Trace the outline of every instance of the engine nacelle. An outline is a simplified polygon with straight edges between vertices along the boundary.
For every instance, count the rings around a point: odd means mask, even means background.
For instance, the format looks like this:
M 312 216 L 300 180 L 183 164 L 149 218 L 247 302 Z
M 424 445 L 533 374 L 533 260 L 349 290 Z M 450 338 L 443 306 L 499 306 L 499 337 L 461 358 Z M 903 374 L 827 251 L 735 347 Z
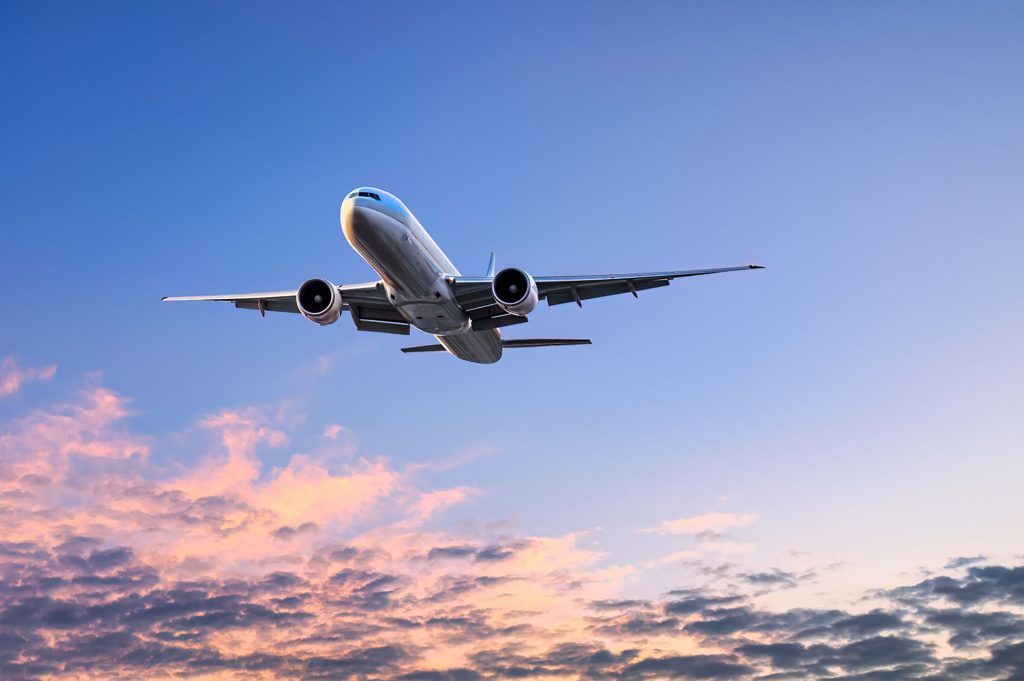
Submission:
M 506 268 L 497 273 L 492 280 L 492 293 L 499 306 L 508 313 L 519 316 L 525 316 L 532 312 L 539 300 L 538 289 L 535 281 L 531 275 L 517 268 Z
M 301 314 L 310 320 L 321 325 L 327 325 L 336 322 L 340 317 L 342 310 L 342 299 L 336 286 L 326 279 L 313 278 L 301 283 L 296 295 L 296 302 Z

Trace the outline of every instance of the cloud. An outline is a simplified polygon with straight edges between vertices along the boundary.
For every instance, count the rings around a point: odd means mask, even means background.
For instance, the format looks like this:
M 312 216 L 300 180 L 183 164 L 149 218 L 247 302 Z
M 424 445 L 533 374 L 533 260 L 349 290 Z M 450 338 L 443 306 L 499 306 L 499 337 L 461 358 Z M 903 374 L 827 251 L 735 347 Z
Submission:
M 781 589 L 789 589 L 794 588 L 801 584 L 814 580 L 816 573 L 811 570 L 800 572 L 785 571 L 777 568 L 767 570 L 741 573 L 737 577 L 756 589 L 759 594 Z
M 22 367 L 14 356 L 9 356 L 0 361 L 0 397 L 10 396 L 18 392 L 25 383 L 35 381 L 48 381 L 53 378 L 57 370 L 56 364 L 39 367 Z
M 698 534 L 745 526 L 757 521 L 756 515 L 748 513 L 707 513 L 700 515 L 665 521 L 654 527 L 641 530 L 640 532 L 655 533 L 663 535 L 674 534 Z
M 964 556 L 955 558 L 948 561 L 944 567 L 944 569 L 953 570 L 965 567 L 985 561 L 987 557 L 983 555 L 978 555 L 976 556 Z
M 275 538 L 286 540 L 308 533 L 315 533 L 319 530 L 319 526 L 315 522 L 306 521 L 295 527 L 291 527 L 286 525 L 278 528 L 271 533 Z
M 733 655 L 688 655 L 684 656 L 650 657 L 629 665 L 623 670 L 626 677 L 638 678 L 722 679 L 736 679 L 749 676 L 754 672 L 754 668 L 742 663 L 739 658 Z
M 427 555 L 427 559 L 431 561 L 453 559 L 462 559 L 487 562 L 508 560 L 513 557 L 517 551 L 527 548 L 528 544 L 521 541 L 506 545 L 497 544 L 481 547 L 470 545 L 460 545 L 431 548 Z
M 323 437 L 330 440 L 336 440 L 345 431 L 344 427 L 338 424 L 330 424 L 323 430 Z
M 1024 566 L 1015 567 L 994 566 L 976 566 L 968 568 L 966 576 L 959 578 L 940 576 L 928 579 L 911 586 L 897 588 L 888 592 L 892 597 L 912 603 L 941 599 L 958 606 L 973 606 L 993 603 L 1000 604 L 1007 603 L 1017 605 L 1024 605 Z
M 690 550 L 680 550 L 672 553 L 647 563 L 647 567 L 655 567 L 678 563 L 684 563 L 698 560 L 701 554 L 698 552 Z
M 723 541 L 705 541 L 700 543 L 700 547 L 707 551 L 712 551 L 724 554 L 738 554 L 753 553 L 757 548 L 756 544 L 749 542 Z
M 328 679 L 485 680 L 509 678 L 654 679 L 1004 679 L 1024 676 L 1024 567 L 951 563 L 947 572 L 913 584 L 871 592 L 873 609 L 769 609 L 760 604 L 759 593 L 810 581 L 814 573 L 708 564 L 697 576 L 722 588 L 691 584 L 650 599 L 623 595 L 635 568 L 612 564 L 585 533 L 544 536 L 510 532 L 505 524 L 447 528 L 442 520 L 445 508 L 473 501 L 474 489 L 425 487 L 410 467 L 399 471 L 381 458 L 290 455 L 280 467 L 267 469 L 257 454 L 264 448 L 284 449 L 292 439 L 269 409 L 226 409 L 196 420 L 209 445 L 174 458 L 199 464 L 168 471 L 149 464 L 148 451 L 171 444 L 131 430 L 129 400 L 108 389 L 92 386 L 70 403 L 31 412 L 2 426 L 0 446 L 0 679 Z M 677 526 L 694 535 L 752 522 L 752 516 L 709 514 Z M 662 560 L 691 560 L 681 551 Z

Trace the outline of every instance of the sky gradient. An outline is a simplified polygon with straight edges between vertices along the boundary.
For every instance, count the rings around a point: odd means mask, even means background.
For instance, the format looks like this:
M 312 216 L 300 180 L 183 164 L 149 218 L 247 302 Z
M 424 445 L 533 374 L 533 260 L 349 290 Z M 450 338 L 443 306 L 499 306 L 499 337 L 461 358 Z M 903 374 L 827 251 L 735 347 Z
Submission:
M 0 328 L 0 666 L 4 678 L 452 678 L 694 678 L 1001 679 L 1024 673 L 1024 579 L 1020 490 L 1024 481 L 1024 281 L 1018 264 L 1024 248 L 1024 11 L 1015 3 L 540 4 L 482 5 L 85 4 L 21 2 L 0 6 L 3 61 L 0 282 L 9 299 Z M 489 254 L 540 276 L 760 264 L 769 268 L 684 281 L 645 294 L 540 310 L 506 335 L 592 337 L 594 346 L 510 352 L 493 367 L 397 352 L 410 339 L 356 332 L 347 318 L 325 329 L 290 315 L 259 315 L 218 304 L 159 304 L 162 295 L 287 289 L 314 275 L 349 284 L 375 278 L 340 234 L 338 207 L 348 189 L 376 185 L 400 196 L 464 273 L 482 274 Z

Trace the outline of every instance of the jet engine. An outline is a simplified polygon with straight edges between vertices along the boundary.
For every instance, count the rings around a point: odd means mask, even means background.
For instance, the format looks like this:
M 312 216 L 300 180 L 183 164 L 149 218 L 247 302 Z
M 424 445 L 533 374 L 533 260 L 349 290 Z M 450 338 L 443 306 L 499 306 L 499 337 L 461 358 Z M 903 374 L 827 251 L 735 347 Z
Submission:
M 517 268 L 506 268 L 497 273 L 492 280 L 492 293 L 499 306 L 508 313 L 519 316 L 527 316 L 536 306 L 539 300 L 537 284 L 531 275 Z
M 310 320 L 321 325 L 327 325 L 336 322 L 340 317 L 342 310 L 342 299 L 336 286 L 326 279 L 313 278 L 306 281 L 301 284 L 296 294 L 296 302 L 301 314 Z

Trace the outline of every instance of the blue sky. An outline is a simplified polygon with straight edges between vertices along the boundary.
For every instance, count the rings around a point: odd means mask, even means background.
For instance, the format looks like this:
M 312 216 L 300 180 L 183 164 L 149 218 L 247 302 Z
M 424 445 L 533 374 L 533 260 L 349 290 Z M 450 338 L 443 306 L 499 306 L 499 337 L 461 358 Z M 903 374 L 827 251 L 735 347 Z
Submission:
M 732 531 L 745 553 L 707 557 L 755 568 L 854 565 L 816 590 L 844 593 L 897 582 L 916 569 L 962 554 L 1020 554 L 1024 382 L 1021 254 L 1024 249 L 1024 10 L 1016 3 L 536 3 L 494 4 L 186 3 L 6 3 L 0 10 L 0 53 L 3 57 L 0 284 L 6 293 L 0 352 L 27 366 L 60 365 L 55 377 L 0 401 L 4 421 L 68 400 L 85 385 L 100 384 L 131 400 L 130 427 L 151 437 L 154 463 L 189 468 L 206 452 L 181 446 L 204 415 L 255 406 L 289 433 L 290 445 L 255 450 L 266 471 L 316 447 L 326 426 L 341 423 L 366 456 L 383 456 L 395 466 L 460 459 L 461 464 L 422 474 L 438 486 L 471 486 L 479 492 L 438 521 L 452 527 L 502 521 L 539 536 L 588 531 L 582 542 L 607 552 L 606 564 L 642 564 L 674 551 L 696 549 L 694 538 L 637 532 L 664 521 L 715 512 L 756 514 L 757 521 Z M 489 255 L 539 275 L 652 270 L 762 263 L 769 269 L 686 281 L 643 295 L 541 310 L 507 336 L 590 336 L 593 347 L 511 352 L 497 366 L 477 367 L 445 356 L 403 356 L 404 338 L 355 332 L 347 318 L 325 329 L 288 315 L 259 316 L 222 305 L 160 305 L 162 295 L 289 289 L 313 275 L 348 284 L 375 278 L 341 237 L 337 211 L 345 192 L 358 185 L 380 186 L 400 196 L 464 273 L 483 273 Z M 669 566 L 637 577 L 622 589 L 646 597 L 692 579 L 692 569 Z

